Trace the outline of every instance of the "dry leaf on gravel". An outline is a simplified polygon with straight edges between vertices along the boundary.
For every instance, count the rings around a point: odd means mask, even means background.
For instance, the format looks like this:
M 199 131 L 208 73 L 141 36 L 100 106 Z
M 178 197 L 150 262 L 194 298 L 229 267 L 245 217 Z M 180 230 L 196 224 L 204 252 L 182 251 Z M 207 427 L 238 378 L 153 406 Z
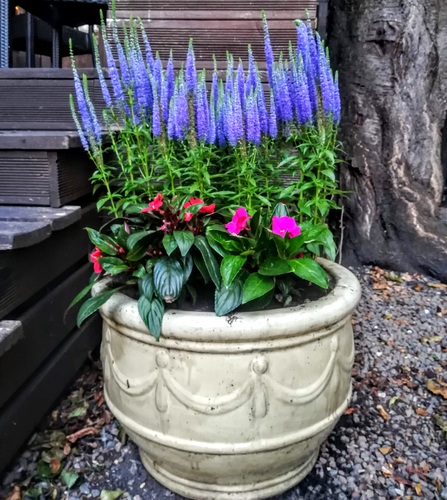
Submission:
M 59 459 L 57 458 L 52 458 L 50 462 L 51 473 L 53 474 L 57 474 L 59 471 L 61 467 L 61 463 Z
M 355 408 L 351 407 L 352 408 L 347 408 L 344 413 L 345 415 L 349 415 L 353 414 L 356 410 Z
M 66 438 L 70 443 L 74 443 L 80 439 L 86 436 L 94 434 L 98 434 L 98 430 L 96 428 L 92 427 L 86 427 L 70 435 Z
M 434 420 L 437 426 L 444 432 L 444 436 L 447 441 L 447 420 L 445 420 L 439 415 L 434 415 Z
M 389 478 L 393 477 L 393 474 L 389 469 L 384 466 L 382 466 L 381 469 L 382 474 L 386 477 Z
M 422 416 L 427 416 L 428 414 L 426 410 L 422 408 L 416 408 L 415 411 L 417 415 Z
M 384 420 L 387 421 L 389 419 L 389 415 L 383 407 L 382 405 L 377 405 L 376 408 L 379 413 Z
M 22 498 L 21 490 L 19 486 L 15 485 L 14 485 L 10 493 L 5 498 L 5 500 L 21 500 Z
M 445 399 L 447 399 L 447 385 L 441 385 L 437 384 L 434 380 L 428 380 L 427 383 L 427 389 L 434 394 L 439 395 L 440 395 Z
M 447 284 L 435 283 L 427 283 L 427 286 L 438 289 L 447 289 Z
M 436 335 L 438 336 L 428 337 L 424 337 L 420 340 L 425 343 L 430 342 L 437 342 L 442 340 L 443 338 L 443 336 L 442 336 Z
M 385 456 L 391 452 L 392 451 L 392 447 L 390 446 L 387 446 L 379 448 L 379 451 Z

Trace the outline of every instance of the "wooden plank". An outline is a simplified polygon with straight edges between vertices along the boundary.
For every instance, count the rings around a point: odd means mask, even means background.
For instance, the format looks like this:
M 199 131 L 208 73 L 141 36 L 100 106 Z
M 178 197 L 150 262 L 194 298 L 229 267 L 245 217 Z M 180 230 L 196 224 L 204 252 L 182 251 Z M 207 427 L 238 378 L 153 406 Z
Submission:
M 10 320 L 4 320 L 0 322 L 0 358 L 15 345 L 19 340 L 23 339 L 23 330 L 22 325 L 20 321 Z M 5 377 L 0 377 L 0 380 L 2 380 L 2 384 L 0 386 L 0 392 L 5 384 L 9 382 L 9 374 Z M 12 370 L 15 372 L 20 372 L 20 370 Z M 2 367 L 2 364 L 0 364 L 0 372 Z M 0 406 L 1 408 L 1 401 Z
M 38 130 L 31 130 L 26 129 L 22 130 L 0 130 L 0 150 L 38 150 L 42 151 L 55 150 L 65 150 L 82 147 L 77 132 L 53 130 L 51 132 Z
M 328 9 L 328 0 L 319 0 L 318 4 L 317 15 L 317 25 L 318 31 L 322 39 L 325 40 L 327 36 L 327 31 Z
M 76 314 L 80 306 L 76 306 L 64 315 L 68 306 L 74 297 L 87 283 L 92 271 L 91 263 L 85 263 L 77 270 L 57 284 L 53 285 L 51 289 L 39 300 L 23 313 L 16 317 L 16 321 L 9 323 L 18 323 L 21 328 L 22 340 L 1 355 L 2 351 L 2 344 L 0 339 L 0 381 L 0 407 L 1 409 L 20 387 L 34 372 L 41 364 L 64 340 L 67 336 L 76 326 Z M 0 333 L 2 324 L 7 322 L 0 322 Z M 15 368 L 21 366 L 20 371 Z
M 57 400 L 72 381 L 87 358 L 89 352 L 99 344 L 101 333 L 101 321 L 100 316 L 93 317 L 79 330 L 75 330 L 50 358 L 46 361 L 32 377 L 27 385 L 15 395 L 11 403 L 0 412 L 0 473 L 3 471 L 19 450 L 26 442 L 45 415 L 50 411 Z
M 0 69 L 0 80 L 27 80 L 25 81 L 34 80 L 50 80 L 54 81 L 61 80 L 72 80 L 73 76 L 72 70 L 67 68 L 54 69 L 44 68 L 8 68 L 6 69 Z M 87 77 L 92 78 L 96 78 L 97 76 L 96 70 L 92 68 L 93 69 L 82 69 L 82 74 L 86 74 Z
M 252 10 L 260 13 L 263 9 L 267 11 L 281 10 L 293 8 L 298 9 L 315 9 L 318 0 L 297 0 L 293 1 L 287 0 L 251 0 L 248 2 L 242 2 L 239 0 L 223 0 L 219 2 L 207 0 L 117 0 L 116 5 L 117 11 L 124 10 L 173 10 L 177 11 L 186 9 L 191 10 L 214 9 L 219 10 L 242 11 L 247 11 Z
M 0 251 L 29 247 L 37 244 L 49 237 L 51 234 L 51 225 L 47 222 L 21 222 L 15 221 L 11 222 L 5 221 L 0 221 Z
M 0 221 L 41 222 L 47 222 L 50 224 L 52 231 L 62 230 L 81 219 L 81 207 L 77 206 L 65 206 L 57 209 L 53 208 L 45 207 L 8 206 L 0 206 Z
M 94 203 L 83 209 L 81 220 L 63 230 L 55 232 L 47 239 L 35 246 L 11 251 L 0 252 L 0 273 L 2 277 L 0 284 L 0 320 L 20 306 L 24 307 L 26 301 L 32 298 L 36 299 L 36 295 L 52 281 L 56 279 L 82 259 L 86 259 L 88 253 L 91 247 L 84 227 L 98 227 L 99 220 Z

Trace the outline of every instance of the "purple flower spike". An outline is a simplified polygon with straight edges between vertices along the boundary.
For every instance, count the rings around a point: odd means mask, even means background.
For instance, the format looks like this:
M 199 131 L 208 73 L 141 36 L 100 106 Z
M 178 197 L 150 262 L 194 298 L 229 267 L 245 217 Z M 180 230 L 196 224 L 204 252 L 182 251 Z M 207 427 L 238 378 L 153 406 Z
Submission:
M 175 99 L 176 93 L 174 90 L 174 95 L 169 104 L 168 128 L 168 139 L 172 139 L 170 140 L 173 141 L 178 138 L 177 137 L 175 131 Z
M 196 98 L 196 127 L 197 137 L 200 142 L 204 142 L 207 138 L 209 126 L 209 112 L 207 96 L 206 90 L 205 75 L 203 72 L 200 76 Z
M 186 85 L 184 80 L 183 71 L 182 69 L 179 76 L 178 92 L 178 96 L 176 100 L 175 113 L 176 119 L 175 132 L 178 139 L 181 140 L 185 138 L 186 132 L 189 127 L 189 122 L 188 105 Z
M 122 45 L 118 41 L 117 46 L 117 48 L 119 63 L 122 79 L 126 87 L 130 87 L 129 86 L 131 82 L 131 78 L 126 58 Z
M 258 84 L 258 72 L 256 64 L 251 47 L 249 44 L 248 48 L 249 68 L 245 89 L 246 95 L 247 95 L 253 90 L 255 90 Z
M 155 94 L 153 103 L 152 122 L 152 130 L 153 134 L 155 137 L 159 137 L 161 133 L 160 111 L 160 110 L 157 97 Z
M 282 122 L 290 122 L 293 118 L 293 111 L 288 88 L 286 73 L 284 68 L 281 62 L 275 67 L 274 76 L 276 108 L 278 120 Z
M 217 111 L 218 102 L 219 98 L 219 84 L 217 72 L 217 68 L 215 66 L 212 77 L 211 93 L 210 97 L 212 104 L 213 102 L 214 111 Z
M 253 90 L 247 98 L 247 108 L 246 131 L 246 135 L 247 141 L 259 147 L 260 143 L 261 134 L 260 127 L 260 123 L 257 105 L 257 101 L 253 92 Z
M 246 109 L 245 108 L 245 78 L 242 60 L 240 58 L 239 61 L 237 72 L 237 76 L 239 95 L 242 110 Z
M 175 77 L 173 59 L 172 51 L 171 50 L 169 59 L 166 68 L 166 72 L 165 74 L 167 83 L 167 94 L 168 102 L 170 102 L 172 97 L 173 97 L 175 88 Z
M 258 109 L 260 126 L 260 130 L 262 134 L 268 133 L 268 119 L 269 119 L 265 101 L 264 90 L 261 81 L 258 75 L 258 82 L 256 91 L 257 105 Z
M 225 90 L 225 94 L 226 98 L 231 96 L 233 91 L 233 76 L 234 70 L 233 61 L 233 57 L 231 54 L 227 53 L 227 64 L 226 75 Z
M 163 123 L 167 124 L 168 123 L 169 115 L 169 102 L 170 102 L 168 98 L 168 88 L 167 75 L 165 75 L 162 82 L 160 99 L 161 111 L 161 115 L 163 122 Z
M 309 96 L 308 81 L 301 63 L 296 76 L 296 86 L 297 108 L 298 122 L 302 125 L 308 124 L 312 122 L 313 115 L 311 103 Z
M 233 119 L 234 133 L 236 140 L 238 140 L 244 137 L 244 123 L 243 112 L 240 98 L 239 83 L 237 78 L 234 82 L 233 99 Z
M 338 73 L 336 73 L 333 88 L 333 94 L 334 98 L 333 103 L 333 115 L 334 121 L 337 125 L 340 121 L 341 115 L 341 104 L 340 93 L 339 88 Z
M 310 69 L 315 79 L 319 73 L 319 62 L 318 51 L 316 42 L 312 27 L 310 23 L 308 23 L 307 26 L 308 37 L 310 62 Z
M 122 105 L 124 101 L 124 95 L 120 78 L 112 53 L 110 46 L 107 40 L 104 40 L 104 45 L 106 54 L 107 64 L 112 85 L 113 93 L 115 98 L 119 105 Z
M 155 60 L 154 65 L 153 75 L 158 95 L 160 95 L 162 83 L 163 75 L 163 66 L 158 52 L 157 51 Z
M 223 84 L 221 80 L 219 83 L 218 95 L 218 99 L 216 107 L 216 134 L 218 143 L 220 147 L 224 147 L 226 143 L 225 134 L 225 127 L 226 121 L 225 114 L 225 110 Z
M 207 144 L 215 144 L 217 131 L 216 130 L 217 125 L 216 124 L 216 107 L 214 101 L 214 96 L 213 92 L 210 93 L 209 114 L 209 124 L 207 138 Z
M 320 50 L 319 67 L 320 71 L 319 78 L 321 97 L 323 105 L 323 111 L 325 116 L 329 115 L 333 108 L 333 84 L 332 79 L 331 72 L 326 56 L 323 45 L 322 44 Z
M 278 134 L 277 122 L 276 109 L 275 101 L 272 89 L 270 92 L 270 104 L 269 125 L 269 134 L 272 138 L 276 138 Z
M 266 63 L 267 68 L 268 80 L 271 87 L 273 84 L 273 72 L 274 58 L 273 51 L 270 38 L 266 17 L 264 11 L 262 11 L 262 16 L 264 35 L 264 47 Z
M 195 63 L 195 59 L 193 47 L 193 42 L 192 37 L 189 41 L 185 70 L 186 74 L 186 88 L 188 93 L 194 95 L 197 89 L 197 73 Z
M 140 21 L 140 26 L 144 43 L 146 55 L 146 62 L 151 72 L 153 71 L 154 63 L 154 59 L 151 47 L 146 33 L 143 25 Z
M 75 93 L 79 111 L 81 122 L 81 129 L 83 133 L 81 137 L 84 135 L 90 138 L 93 133 L 93 126 L 90 114 L 87 103 L 85 97 L 84 92 L 81 81 L 77 72 L 75 68 L 73 68 L 74 80 Z

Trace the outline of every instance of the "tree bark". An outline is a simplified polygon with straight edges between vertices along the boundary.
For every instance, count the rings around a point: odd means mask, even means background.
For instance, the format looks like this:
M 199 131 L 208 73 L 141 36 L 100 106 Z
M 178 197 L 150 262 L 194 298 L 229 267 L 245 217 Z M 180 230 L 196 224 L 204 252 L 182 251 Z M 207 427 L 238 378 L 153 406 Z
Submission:
M 441 161 L 442 131 L 446 120 L 447 102 L 447 2 L 443 0 L 332 0 L 329 27 L 329 45 L 334 65 L 339 71 L 343 108 L 341 135 L 348 162 L 341 167 L 341 187 L 351 192 L 345 200 L 345 235 L 343 253 L 348 262 L 359 261 L 399 270 L 414 270 L 428 273 L 443 280 L 447 280 L 447 224 L 441 219 L 440 206 L 445 179 Z

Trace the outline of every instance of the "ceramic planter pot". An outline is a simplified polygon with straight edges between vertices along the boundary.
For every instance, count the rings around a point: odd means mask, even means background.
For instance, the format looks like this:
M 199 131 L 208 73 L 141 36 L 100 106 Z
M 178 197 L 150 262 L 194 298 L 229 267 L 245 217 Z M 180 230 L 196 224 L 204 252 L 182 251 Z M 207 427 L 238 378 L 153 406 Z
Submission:
M 110 409 L 140 449 L 142 461 L 152 476 L 169 489 L 190 498 L 215 499 L 261 499 L 283 492 L 301 481 L 314 466 L 321 445 L 347 407 L 351 394 L 351 373 L 354 355 L 351 315 L 360 298 L 360 285 L 353 274 L 337 264 L 322 260 L 323 265 L 336 281 L 334 290 L 322 299 L 297 307 L 256 312 L 237 313 L 221 318 L 212 313 L 171 310 L 164 315 L 161 340 L 157 342 L 148 332 L 139 316 L 136 301 L 120 293 L 115 294 L 102 308 L 103 325 L 102 359 L 105 381 L 105 398 Z

